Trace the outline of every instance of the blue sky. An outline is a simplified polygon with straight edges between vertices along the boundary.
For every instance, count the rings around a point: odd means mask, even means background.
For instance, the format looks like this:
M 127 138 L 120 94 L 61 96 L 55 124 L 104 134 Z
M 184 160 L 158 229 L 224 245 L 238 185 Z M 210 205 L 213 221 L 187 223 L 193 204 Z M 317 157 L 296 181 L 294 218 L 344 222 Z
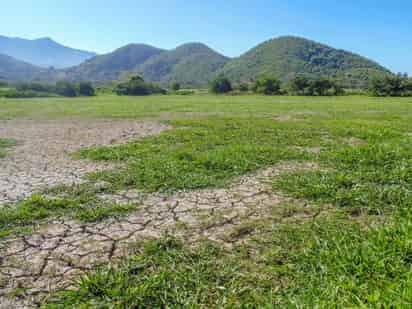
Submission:
M 411 21 L 412 1 L 404 0 L 340 0 L 292 0 L 288 1 L 248 0 L 210 0 L 206 1 L 160 0 L 155 1 L 137 0 L 11 0 L 2 2 L 0 34 L 27 38 L 50 37 L 66 45 L 103 53 L 132 42 L 146 43 L 165 48 L 172 48 L 183 43 L 197 41 L 204 42 L 225 55 L 237 56 L 259 43 L 270 38 L 285 35 L 298 35 L 361 54 L 377 61 L 396 72 L 407 72 L 412 74 L 412 32 Z

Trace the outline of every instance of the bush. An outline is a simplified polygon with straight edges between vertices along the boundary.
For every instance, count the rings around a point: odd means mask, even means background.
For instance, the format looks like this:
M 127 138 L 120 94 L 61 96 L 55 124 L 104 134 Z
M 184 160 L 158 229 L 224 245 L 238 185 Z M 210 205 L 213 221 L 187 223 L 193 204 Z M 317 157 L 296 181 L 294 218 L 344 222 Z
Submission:
M 174 82 L 173 84 L 172 82 L 171 89 L 174 91 L 179 91 L 181 88 L 181 86 L 179 82 Z
M 376 77 L 371 80 L 369 87 L 369 91 L 372 96 L 383 97 L 391 97 L 412 96 L 412 79 L 406 76 L 402 76 L 398 75 L 398 76 L 387 75 L 380 77 Z
M 13 89 L 3 92 L 0 96 L 13 99 L 16 98 L 35 98 L 48 97 L 52 97 L 56 96 L 56 94 L 45 92 L 41 92 L 30 90 L 23 90 L 25 91 Z
M 238 90 L 241 92 L 248 92 L 249 90 L 249 85 L 245 83 L 241 83 L 240 85 L 239 83 Z
M 145 82 L 143 78 L 139 75 L 135 75 L 130 77 L 128 81 L 118 84 L 115 90 L 118 96 L 119 95 L 143 96 L 147 95 L 156 94 L 166 94 L 166 91 L 157 85 L 151 83 Z
M 213 93 L 217 94 L 228 93 L 228 92 L 232 91 L 232 85 L 229 79 L 225 77 L 221 76 L 219 76 L 210 82 L 210 91 Z
M 95 90 L 91 83 L 89 82 L 81 82 L 79 85 L 79 95 L 84 96 L 94 96 L 95 94 Z
M 16 86 L 16 90 L 21 91 L 30 91 L 41 92 L 52 93 L 56 93 L 56 87 L 50 84 L 41 83 L 35 82 L 31 82 L 29 83 L 18 83 Z
M 274 77 L 264 77 L 259 79 L 258 79 L 253 87 L 253 91 L 257 93 L 268 95 L 277 95 L 281 94 L 281 84 L 280 80 Z
M 76 97 L 78 92 L 75 85 L 67 81 L 61 81 L 56 83 L 56 93 L 59 95 L 66 97 Z

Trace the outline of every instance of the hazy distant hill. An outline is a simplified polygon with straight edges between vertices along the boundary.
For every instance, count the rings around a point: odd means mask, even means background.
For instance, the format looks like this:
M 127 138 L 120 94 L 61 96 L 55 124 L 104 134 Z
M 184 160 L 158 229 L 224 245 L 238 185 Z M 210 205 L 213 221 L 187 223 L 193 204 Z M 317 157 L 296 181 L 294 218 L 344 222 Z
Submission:
M 145 62 L 150 58 L 163 52 L 164 50 L 143 44 L 131 44 L 118 49 L 111 53 L 103 55 L 96 56 L 77 66 L 65 70 L 67 79 L 76 80 L 110 81 L 119 79 L 128 72 L 132 72 L 137 66 Z
M 273 75 L 283 79 L 287 79 L 297 74 L 302 74 L 313 77 L 324 76 L 332 77 L 342 81 L 347 86 L 353 87 L 360 86 L 364 86 L 367 82 L 368 77 L 376 74 L 389 73 L 388 70 L 375 62 L 355 54 L 342 50 L 335 49 L 319 43 L 298 37 L 287 36 L 267 41 L 255 47 L 241 56 L 232 60 L 218 72 L 236 81 L 248 81 L 262 75 Z
M 205 85 L 209 80 L 215 76 L 217 70 L 229 61 L 230 59 L 218 53 L 202 43 L 189 43 L 180 46 L 175 49 L 158 54 L 142 64 L 136 67 L 134 71 L 141 73 L 146 79 L 162 83 L 168 83 L 172 81 L 178 81 L 186 85 Z
M 50 67 L 61 68 L 65 68 L 77 65 L 90 58 L 96 55 L 95 53 L 75 49 L 64 46 L 56 42 L 49 38 L 44 38 L 32 40 L 17 38 L 11 38 L 3 36 L 0 36 L 0 53 L 31 64 L 47 68 Z
M 0 80 L 18 81 L 19 80 L 23 81 L 35 79 L 37 75 L 41 73 L 45 70 L 30 64 L 20 61 L 9 56 L 0 54 Z

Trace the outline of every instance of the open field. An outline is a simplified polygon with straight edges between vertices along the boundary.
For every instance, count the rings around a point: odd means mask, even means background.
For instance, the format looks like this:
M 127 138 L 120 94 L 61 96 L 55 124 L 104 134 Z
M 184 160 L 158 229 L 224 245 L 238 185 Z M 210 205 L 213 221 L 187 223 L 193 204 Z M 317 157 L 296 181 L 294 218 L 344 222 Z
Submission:
M 7 145 L 0 163 L 0 308 L 42 306 L 46 308 L 168 307 L 237 307 L 241 306 L 306 308 L 411 306 L 412 300 L 411 254 L 412 158 L 412 98 L 221 96 L 195 95 L 189 96 L 115 97 L 101 96 L 95 98 L 0 100 L 0 157 Z M 15 144 L 1 142 L 7 139 L 15 140 Z

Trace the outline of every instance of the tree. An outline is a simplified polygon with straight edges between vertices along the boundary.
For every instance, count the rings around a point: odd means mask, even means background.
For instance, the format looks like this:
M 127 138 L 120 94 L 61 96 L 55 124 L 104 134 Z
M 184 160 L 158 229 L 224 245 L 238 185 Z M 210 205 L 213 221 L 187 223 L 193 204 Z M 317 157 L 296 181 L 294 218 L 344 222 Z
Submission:
M 91 83 L 89 82 L 81 82 L 79 85 L 79 94 L 82 96 L 94 96 L 95 94 L 95 90 Z
M 268 95 L 277 95 L 281 94 L 281 83 L 279 79 L 275 77 L 264 77 L 257 80 L 253 88 L 254 92 L 263 94 Z
M 77 96 L 77 92 L 76 87 L 75 85 L 67 81 L 61 81 L 56 83 L 56 93 L 62 96 L 69 97 L 75 97 Z
M 219 76 L 210 82 L 210 91 L 213 93 L 218 94 L 227 93 L 233 90 L 231 83 L 229 79 L 223 76 Z
M 403 77 L 399 75 L 398 76 L 392 75 L 384 75 L 386 76 L 376 77 L 371 80 L 369 88 L 369 92 L 374 96 L 383 97 L 390 96 L 394 97 L 399 96 L 406 96 L 410 95 L 410 90 L 411 82 L 409 78 Z
M 181 88 L 181 86 L 179 82 L 173 82 L 171 86 L 171 89 L 174 91 L 179 91 Z

